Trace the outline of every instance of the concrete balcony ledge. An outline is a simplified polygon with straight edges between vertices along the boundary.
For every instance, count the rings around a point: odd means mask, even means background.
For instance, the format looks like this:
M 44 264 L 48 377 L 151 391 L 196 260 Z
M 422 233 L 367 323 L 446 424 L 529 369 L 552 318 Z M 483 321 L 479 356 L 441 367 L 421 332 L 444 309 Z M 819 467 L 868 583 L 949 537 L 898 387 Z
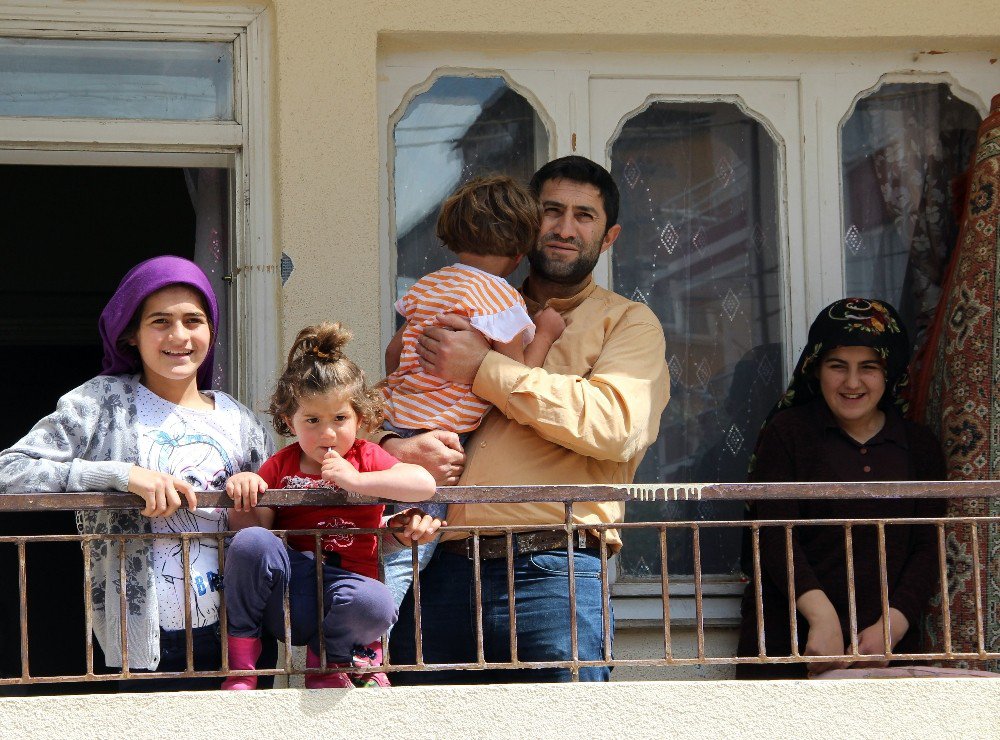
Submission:
M 49 697 L 0 699 L 3 737 L 34 738 L 151 738 L 182 737 L 190 740 L 226 737 L 256 738 L 465 737 L 555 738 L 578 737 L 663 738 L 802 737 L 808 735 L 867 738 L 900 737 L 1000 737 L 1000 680 L 964 679 L 929 679 L 746 682 L 722 681 L 633 682 L 602 685 L 509 685 L 312 691 L 292 689 L 238 693 L 213 692 Z

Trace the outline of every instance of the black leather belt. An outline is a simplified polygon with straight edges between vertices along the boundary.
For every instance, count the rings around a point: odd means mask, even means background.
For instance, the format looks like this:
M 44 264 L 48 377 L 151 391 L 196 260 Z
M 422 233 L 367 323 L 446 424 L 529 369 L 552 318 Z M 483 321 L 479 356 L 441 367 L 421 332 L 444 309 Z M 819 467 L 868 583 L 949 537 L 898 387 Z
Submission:
M 548 530 L 532 531 L 512 534 L 514 556 L 552 550 L 564 550 L 568 547 L 566 531 Z M 479 556 L 481 560 L 505 558 L 507 553 L 506 536 L 480 536 L 479 541 Z M 471 560 L 473 556 L 473 539 L 471 536 L 463 539 L 440 542 L 438 548 L 446 552 L 461 555 Z M 600 539 L 586 530 L 578 530 L 576 536 L 575 549 L 600 549 Z

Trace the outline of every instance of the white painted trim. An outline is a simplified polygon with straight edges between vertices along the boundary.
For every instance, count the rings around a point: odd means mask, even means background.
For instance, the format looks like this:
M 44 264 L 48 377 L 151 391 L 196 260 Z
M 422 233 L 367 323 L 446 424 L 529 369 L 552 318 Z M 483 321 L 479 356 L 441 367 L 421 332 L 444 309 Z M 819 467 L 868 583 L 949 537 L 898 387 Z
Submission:
M 0 146 L 20 145 L 24 146 L 71 145 L 86 149 L 99 148 L 123 150 L 190 151 L 205 150 L 220 151 L 237 151 L 243 144 L 242 127 L 236 123 L 49 118 L 3 118 L 2 136 Z
M 112 32 L 145 30 L 163 34 L 186 29 L 227 28 L 238 34 L 266 10 L 265 4 L 231 5 L 220 4 L 188 5 L 172 2 L 135 2 L 125 3 L 115 0 L 46 0 L 44 4 L 33 2 L 6 3 L 0 7 L 0 25 L 5 31 L 19 29 L 29 33 L 74 30 Z
M 236 388 L 239 397 L 264 420 L 263 410 L 280 367 L 279 337 L 280 291 L 279 269 L 280 255 L 276 247 L 273 217 L 273 188 L 271 163 L 270 130 L 271 85 L 270 64 L 271 17 L 269 13 L 260 13 L 247 26 L 242 57 L 246 61 L 241 73 L 246 75 L 247 96 L 240 106 L 240 115 L 245 124 L 244 155 L 240 166 L 244 179 L 242 191 L 247 213 L 242 221 L 244 234 L 242 249 L 238 250 L 237 303 L 239 314 L 239 355 L 235 359 L 238 370 Z

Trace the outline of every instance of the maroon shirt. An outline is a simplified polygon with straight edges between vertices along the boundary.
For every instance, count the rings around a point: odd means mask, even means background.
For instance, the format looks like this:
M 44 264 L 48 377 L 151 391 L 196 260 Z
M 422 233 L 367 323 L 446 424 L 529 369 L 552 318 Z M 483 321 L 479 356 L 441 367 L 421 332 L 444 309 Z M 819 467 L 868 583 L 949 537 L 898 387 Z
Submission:
M 887 412 L 884 429 L 862 445 L 841 430 L 822 399 L 778 413 L 763 431 L 751 480 L 763 482 L 942 480 L 945 474 L 945 463 L 938 442 L 927 428 L 902 419 L 894 410 Z M 908 632 L 894 650 L 898 652 L 916 652 L 919 648 L 919 620 L 938 582 L 937 536 L 934 526 L 885 525 L 887 583 L 890 607 L 900 610 L 911 624 Z M 850 641 L 845 538 L 843 527 L 800 525 L 793 529 L 794 586 L 797 596 L 817 587 L 825 592 L 840 616 L 846 643 Z M 800 519 L 938 517 L 945 514 L 945 502 L 940 499 L 856 499 L 844 500 L 757 501 L 753 511 L 755 519 Z M 786 552 L 784 527 L 763 527 L 760 535 L 763 604 L 767 655 L 790 655 Z M 856 525 L 852 528 L 858 631 L 862 630 L 882 617 L 877 530 L 876 525 Z M 757 655 L 757 641 L 753 582 L 745 591 L 739 655 Z M 808 625 L 800 616 L 797 624 L 802 648 L 808 634 Z

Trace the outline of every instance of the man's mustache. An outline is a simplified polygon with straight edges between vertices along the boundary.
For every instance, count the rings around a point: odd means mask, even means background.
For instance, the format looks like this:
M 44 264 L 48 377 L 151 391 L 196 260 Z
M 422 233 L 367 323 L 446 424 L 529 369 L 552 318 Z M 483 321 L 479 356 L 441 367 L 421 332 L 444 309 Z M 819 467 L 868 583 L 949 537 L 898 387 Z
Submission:
M 553 232 L 548 232 L 540 237 L 538 242 L 540 246 L 549 242 L 555 242 L 572 246 L 578 250 L 582 248 L 582 244 L 578 238 L 564 238 L 560 237 Z

